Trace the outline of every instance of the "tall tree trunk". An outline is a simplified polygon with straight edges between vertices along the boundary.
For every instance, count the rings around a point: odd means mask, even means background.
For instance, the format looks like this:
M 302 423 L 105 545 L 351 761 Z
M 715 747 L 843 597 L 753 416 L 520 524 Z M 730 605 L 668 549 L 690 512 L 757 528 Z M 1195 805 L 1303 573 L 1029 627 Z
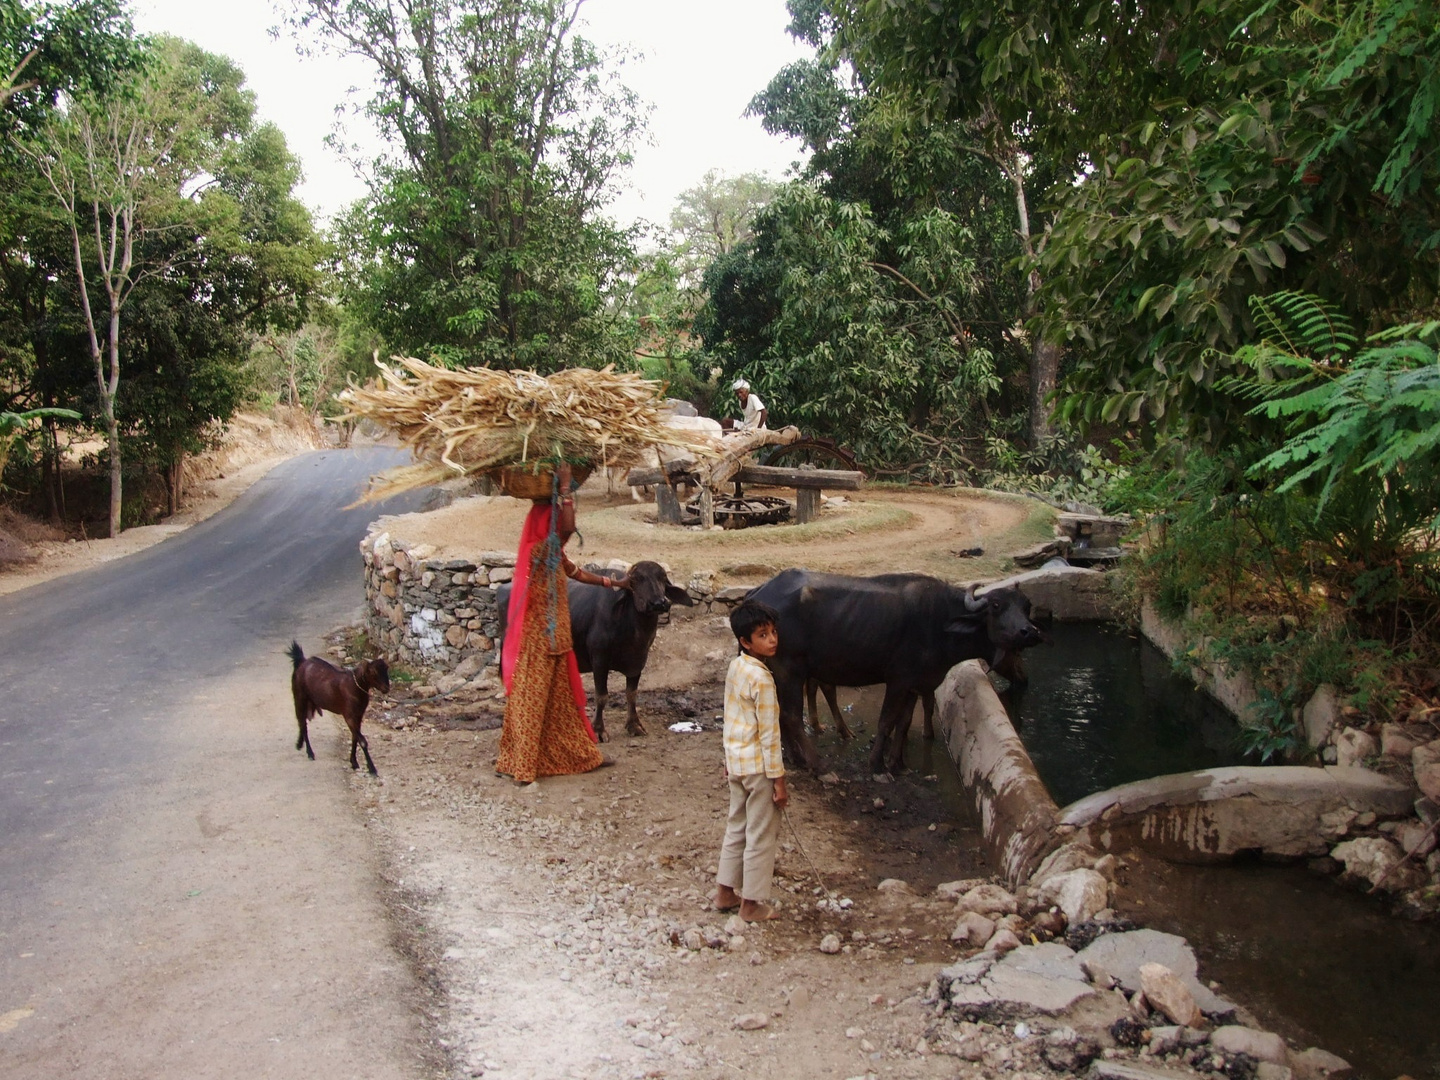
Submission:
M 42 421 L 42 485 L 45 489 L 50 524 L 54 527 L 59 527 L 62 522 L 61 506 L 58 491 L 59 462 L 58 453 L 58 439 L 53 418 L 47 418 Z M 47 406 L 51 405 L 48 393 L 42 401 Z
M 117 420 L 113 416 L 113 402 L 106 418 L 110 469 L 109 535 L 112 539 L 120 535 L 121 528 L 122 489 L 121 456 Z
M 179 512 L 180 502 L 183 495 L 183 483 L 185 459 L 185 454 L 183 450 L 178 452 L 178 459 L 169 466 L 167 472 L 167 513 L 172 516 Z
M 1050 408 L 1046 400 L 1056 387 L 1061 347 L 1045 341 L 1031 331 L 1029 423 L 1029 443 L 1033 450 L 1052 434 L 1049 418 Z M 1023 162 L 1017 149 L 1010 147 L 1005 157 L 1004 168 L 1014 188 L 1022 249 L 1027 260 L 1033 260 L 1034 250 L 1028 212 L 1028 202 L 1024 186 Z M 1031 270 L 1027 278 L 1026 297 L 1022 314 L 1027 323 L 1039 312 L 1038 294 L 1042 281 L 1038 271 Z
M 110 485 L 109 534 L 111 538 L 119 537 L 122 527 L 122 488 L 121 453 L 117 420 L 115 414 L 115 399 L 119 381 L 119 337 L 120 313 L 117 292 L 110 288 L 111 298 L 108 348 L 110 368 L 108 386 L 102 387 L 102 403 L 105 414 L 110 455 Z
M 1033 340 L 1030 374 L 1030 400 L 1029 404 L 1030 442 L 1032 449 L 1038 448 L 1053 432 L 1049 419 L 1051 407 L 1047 400 L 1056 388 L 1059 362 L 1062 352 L 1062 347 L 1035 336 Z

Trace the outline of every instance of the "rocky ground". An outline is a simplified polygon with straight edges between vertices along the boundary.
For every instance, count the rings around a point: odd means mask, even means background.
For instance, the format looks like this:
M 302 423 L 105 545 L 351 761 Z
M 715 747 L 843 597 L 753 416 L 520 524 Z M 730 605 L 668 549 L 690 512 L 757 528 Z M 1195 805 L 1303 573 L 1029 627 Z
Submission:
M 979 861 L 975 822 L 956 818 L 926 762 L 889 784 L 877 784 L 863 769 L 863 753 L 835 748 L 825 777 L 797 777 L 776 876 L 783 920 L 757 928 L 708 906 L 726 801 L 718 725 L 721 686 L 703 662 L 688 669 L 689 683 L 641 693 L 648 738 L 617 737 L 606 745 L 615 767 L 522 787 L 493 773 L 502 703 L 482 680 L 448 696 L 373 708 L 367 727 L 381 778 L 354 775 L 351 789 L 390 868 L 391 903 L 406 947 L 434 994 L 429 1017 L 455 1077 L 863 1077 L 1050 1076 L 1092 1071 L 1121 1080 L 1183 1075 L 1282 1080 L 1347 1074 L 1339 1059 L 1290 1047 L 1194 979 L 1194 959 L 1179 938 L 1143 931 L 1101 908 L 1125 879 L 1125 860 L 1071 854 L 1049 869 L 1075 887 L 1006 892 Z M 660 632 L 670 651 L 694 658 L 725 647 L 723 623 L 702 613 Z M 1086 954 L 1094 937 L 1125 945 Z M 1166 965 L 1142 983 L 1141 966 L 1156 959 Z M 338 735 L 329 760 L 343 768 Z

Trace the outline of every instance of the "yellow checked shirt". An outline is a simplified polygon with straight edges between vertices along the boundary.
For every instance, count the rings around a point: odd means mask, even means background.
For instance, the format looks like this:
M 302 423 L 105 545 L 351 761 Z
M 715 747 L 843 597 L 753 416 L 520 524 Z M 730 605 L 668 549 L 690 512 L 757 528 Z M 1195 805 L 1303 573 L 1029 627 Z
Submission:
M 772 780 L 785 775 L 781 751 L 778 702 L 773 676 L 763 662 L 743 652 L 731 662 L 726 677 L 723 736 L 727 773 L 733 777 L 763 773 Z

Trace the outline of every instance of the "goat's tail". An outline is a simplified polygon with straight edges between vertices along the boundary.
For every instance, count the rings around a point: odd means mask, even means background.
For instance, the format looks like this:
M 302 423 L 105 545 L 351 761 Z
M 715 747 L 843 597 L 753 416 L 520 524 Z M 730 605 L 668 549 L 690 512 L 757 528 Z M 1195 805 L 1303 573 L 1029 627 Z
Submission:
M 292 641 L 292 643 L 286 654 L 291 658 L 294 668 L 298 669 L 299 665 L 304 661 L 305 657 L 301 648 L 296 641 Z

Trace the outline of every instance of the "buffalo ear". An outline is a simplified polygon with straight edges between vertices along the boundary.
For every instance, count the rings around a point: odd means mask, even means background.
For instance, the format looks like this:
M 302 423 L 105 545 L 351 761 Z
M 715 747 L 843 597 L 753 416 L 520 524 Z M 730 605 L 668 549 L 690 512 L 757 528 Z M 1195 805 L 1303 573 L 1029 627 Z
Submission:
M 684 606 L 694 606 L 695 602 L 689 594 L 687 590 L 672 584 L 668 584 L 665 591 L 667 597 L 672 604 L 678 604 Z

